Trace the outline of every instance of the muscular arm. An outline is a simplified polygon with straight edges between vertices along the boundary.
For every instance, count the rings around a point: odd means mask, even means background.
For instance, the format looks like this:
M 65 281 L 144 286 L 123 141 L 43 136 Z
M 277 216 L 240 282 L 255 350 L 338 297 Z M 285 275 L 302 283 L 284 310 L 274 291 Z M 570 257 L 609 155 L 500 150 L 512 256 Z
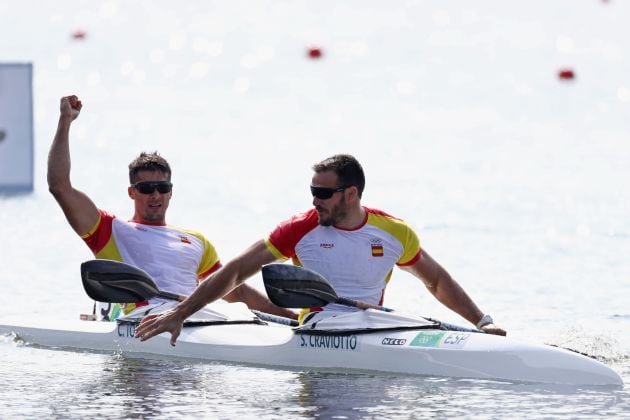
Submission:
M 99 215 L 98 209 L 87 195 L 73 187 L 70 180 L 70 169 L 69 132 L 71 124 L 79 115 L 82 105 L 80 101 L 75 95 L 61 98 L 60 105 L 60 114 L 57 131 L 49 152 L 47 177 L 49 189 L 62 209 L 69 223 L 76 233 L 82 235 L 88 232 L 97 223 Z
M 439 263 L 434 260 L 426 251 L 422 250 L 420 258 L 416 263 L 410 266 L 401 267 L 422 280 L 429 291 L 443 304 L 466 319 L 474 325 L 480 321 L 484 314 L 477 306 L 464 290 Z M 506 335 L 505 331 L 497 327 L 493 324 L 489 324 L 483 328 L 488 332 L 501 335 Z
M 143 341 L 163 332 L 171 332 L 171 344 L 174 345 L 179 334 L 184 320 L 207 304 L 223 297 L 261 269 L 262 265 L 273 262 L 277 259 L 268 249 L 264 241 L 261 240 L 255 243 L 239 256 L 229 262 L 196 288 L 192 294 L 173 309 L 160 315 L 150 315 L 143 320 L 136 330 L 136 336 Z
M 223 297 L 223 299 L 229 302 L 244 302 L 250 309 L 272 314 L 293 319 L 297 319 L 298 315 L 294 312 L 288 309 L 276 306 L 263 294 L 253 287 L 245 283 L 243 283 Z

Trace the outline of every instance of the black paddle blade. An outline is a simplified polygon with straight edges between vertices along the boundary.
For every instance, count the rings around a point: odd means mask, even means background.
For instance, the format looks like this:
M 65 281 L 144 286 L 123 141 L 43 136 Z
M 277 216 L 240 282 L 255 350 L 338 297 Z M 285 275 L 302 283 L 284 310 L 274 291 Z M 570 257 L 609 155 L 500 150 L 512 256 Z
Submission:
M 134 266 L 124 263 L 111 260 L 97 259 L 87 261 L 81 264 L 81 275 L 84 288 L 89 297 L 98 301 L 116 303 L 127 303 L 143 301 L 158 295 L 160 293 L 157 287 L 149 275 L 144 271 Z
M 268 296 L 273 303 L 281 307 L 292 308 L 307 308 L 324 306 L 326 304 L 335 302 L 339 299 L 335 291 L 329 283 L 319 274 L 311 270 L 302 267 L 285 264 L 270 264 L 262 267 L 262 274 L 265 287 Z

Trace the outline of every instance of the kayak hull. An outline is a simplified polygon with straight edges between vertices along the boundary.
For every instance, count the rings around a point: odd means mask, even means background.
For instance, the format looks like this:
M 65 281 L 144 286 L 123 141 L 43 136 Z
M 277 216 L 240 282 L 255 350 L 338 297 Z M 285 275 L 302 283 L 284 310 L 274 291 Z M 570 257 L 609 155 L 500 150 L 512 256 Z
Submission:
M 170 346 L 170 335 L 162 334 L 144 343 L 135 338 L 135 323 L 77 321 L 63 323 L 53 322 L 34 325 L 0 325 L 0 334 L 14 334 L 25 342 L 49 348 L 93 350 L 103 352 L 121 352 L 126 355 L 139 357 L 150 356 L 172 357 L 295 368 L 376 371 L 404 374 L 577 385 L 602 385 L 623 386 L 623 380 L 613 369 L 598 361 L 574 352 L 551 346 L 525 343 L 493 335 L 422 328 L 396 330 L 324 332 L 320 331 L 297 332 L 292 328 L 278 325 L 242 324 L 205 325 L 184 328 L 175 346 Z

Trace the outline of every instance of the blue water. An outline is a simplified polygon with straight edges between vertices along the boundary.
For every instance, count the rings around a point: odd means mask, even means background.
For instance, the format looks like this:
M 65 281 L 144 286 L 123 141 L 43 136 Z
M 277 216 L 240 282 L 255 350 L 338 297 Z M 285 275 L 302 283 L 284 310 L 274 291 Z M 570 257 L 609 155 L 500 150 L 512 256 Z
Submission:
M 584 389 L 450 379 L 285 370 L 169 360 L 132 360 L 118 354 L 74 353 L 35 348 L 6 337 L 0 339 L 0 402 L 4 417 L 108 417 L 383 418 L 437 417 L 618 418 L 630 416 L 630 264 L 630 194 L 625 180 L 630 179 L 630 56 L 629 3 L 620 1 L 496 2 L 307 2 L 190 2 L 177 6 L 169 2 L 0 1 L 0 60 L 34 63 L 35 192 L 29 195 L 0 197 L 0 305 L 4 316 L 74 318 L 92 308 L 79 282 L 79 264 L 92 256 L 68 226 L 45 184 L 47 152 L 56 127 L 59 97 L 76 92 L 85 105 L 72 130 L 72 181 L 100 206 L 124 218 L 133 214 L 126 192 L 126 165 L 141 150 L 158 150 L 172 162 L 175 188 L 167 222 L 204 231 L 226 262 L 291 214 L 309 208 L 310 164 L 334 153 L 353 153 L 364 165 L 368 180 L 363 202 L 403 218 L 417 229 L 424 246 L 515 339 L 564 345 L 599 356 L 625 378 L 623 389 Z M 388 306 L 461 324 L 465 321 L 442 307 L 413 277 L 396 270 L 385 299 Z M 574 81 L 559 81 L 557 71 L 568 66 L 576 72 Z M 306 57 L 309 46 L 318 44 L 324 53 L 318 61 Z M 70 36 L 76 29 L 87 32 L 83 41 Z

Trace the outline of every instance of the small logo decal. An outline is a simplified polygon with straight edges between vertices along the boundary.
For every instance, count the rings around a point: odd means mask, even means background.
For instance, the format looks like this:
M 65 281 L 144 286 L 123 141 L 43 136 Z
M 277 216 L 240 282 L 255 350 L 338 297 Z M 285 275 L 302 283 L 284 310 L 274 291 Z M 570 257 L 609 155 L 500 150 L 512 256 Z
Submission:
M 382 343 L 382 345 L 403 345 L 405 344 L 407 340 L 406 339 L 394 338 L 383 338 Z
M 182 243 L 191 244 L 191 241 L 188 239 L 189 238 L 183 235 L 181 235 L 180 238 L 180 240 Z
M 369 241 L 371 242 L 371 246 L 372 256 L 375 257 L 383 257 L 384 253 L 384 249 L 383 247 L 382 240 L 378 238 L 373 238 Z
M 421 332 L 417 334 L 415 338 L 411 341 L 410 346 L 423 347 L 440 347 L 441 341 L 446 332 L 430 332 Z
M 334 247 L 334 243 L 320 243 L 320 248 L 329 249 L 335 248 Z
M 443 341 L 442 347 L 446 347 L 463 348 L 466 343 L 471 333 L 452 332 L 447 335 Z
M 381 245 L 372 244 L 371 246 L 372 252 L 372 256 L 377 257 L 382 257 L 384 254 L 383 246 Z

